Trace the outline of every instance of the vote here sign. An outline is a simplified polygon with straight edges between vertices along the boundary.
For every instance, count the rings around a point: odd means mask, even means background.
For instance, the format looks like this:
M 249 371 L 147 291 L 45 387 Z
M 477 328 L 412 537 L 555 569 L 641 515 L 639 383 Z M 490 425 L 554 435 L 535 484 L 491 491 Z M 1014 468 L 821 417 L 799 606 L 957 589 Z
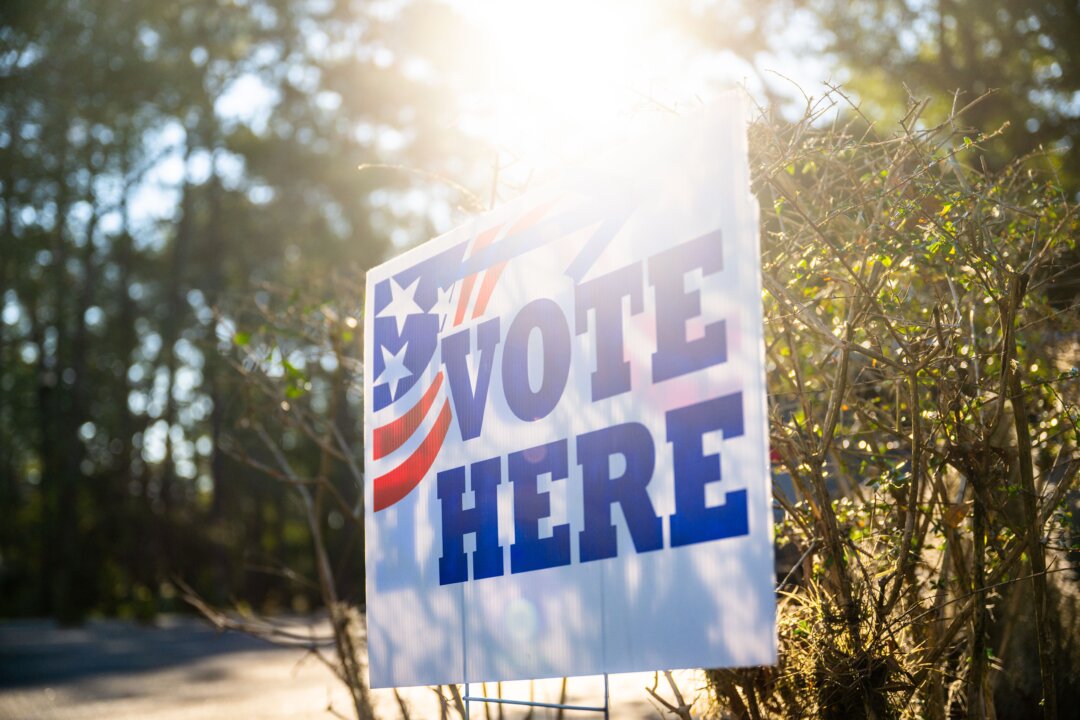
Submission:
M 564 177 L 371 270 L 366 278 L 365 395 L 367 602 L 371 686 L 379 687 L 505 680 L 675 668 L 759 665 L 775 662 L 775 619 L 757 211 L 749 187 L 743 109 L 734 94 L 712 111 L 673 120 L 622 150 L 568 171 Z

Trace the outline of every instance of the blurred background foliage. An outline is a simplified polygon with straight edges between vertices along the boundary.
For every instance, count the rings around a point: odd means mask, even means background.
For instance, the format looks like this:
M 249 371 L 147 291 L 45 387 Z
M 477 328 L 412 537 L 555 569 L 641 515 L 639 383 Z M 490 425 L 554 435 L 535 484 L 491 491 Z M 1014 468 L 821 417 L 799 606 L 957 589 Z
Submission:
M 362 272 L 394 251 L 447 229 L 492 199 L 518 192 L 508 173 L 492 186 L 492 161 L 506 163 L 507 148 L 493 146 L 470 119 L 481 105 L 475 83 L 497 60 L 459 51 L 484 44 L 458 4 L 421 0 L 192 0 L 176 3 L 123 0 L 8 0 L 0 10 L 0 615 L 51 615 L 71 623 L 94 613 L 144 618 L 178 607 L 173 580 L 179 577 L 212 602 L 238 601 L 263 610 L 306 611 L 320 602 L 305 510 L 288 489 L 258 468 L 274 466 L 251 421 L 273 434 L 298 476 L 324 478 L 333 488 L 318 508 L 343 601 L 361 603 L 363 562 L 358 486 L 344 454 L 359 453 Z M 1068 198 L 1080 188 L 1080 158 L 1074 140 L 1080 116 L 1080 77 L 1077 73 L 1080 7 L 1066 0 L 920 0 L 682 1 L 663 4 L 663 30 L 702 58 L 720 58 L 729 76 L 743 80 L 777 125 L 802 104 L 799 90 L 773 70 L 810 56 L 862 101 L 863 120 L 891 123 L 909 108 L 907 93 L 935 98 L 922 117 L 929 124 L 947 116 L 959 89 L 962 105 L 989 90 L 997 91 L 963 117 L 979 132 L 1003 131 L 993 144 L 971 149 L 970 163 L 1005 168 L 1016 156 L 1042 168 Z M 1075 311 L 1076 274 L 1053 280 L 1060 312 Z M 639 92 L 643 106 L 655 101 L 653 86 Z M 318 422 L 295 422 L 298 408 Z
M 239 337 L 235 314 L 265 302 L 265 282 L 302 288 L 314 304 L 343 298 L 358 315 L 362 270 L 383 256 L 389 243 L 431 234 L 430 217 L 417 210 L 404 174 L 358 172 L 360 163 L 402 161 L 432 169 L 445 155 L 437 143 L 451 141 L 438 92 L 428 92 L 389 59 L 386 43 L 403 32 L 366 3 L 230 2 L 141 3 L 117 2 L 10 2 L 0 10 L 0 137 L 3 316 L 0 357 L 0 614 L 51 614 L 74 621 L 92 612 L 144 615 L 171 606 L 170 576 L 179 575 L 220 601 L 233 596 L 257 606 L 304 609 L 313 597 L 253 568 L 311 568 L 308 533 L 282 489 L 222 453 L 221 441 L 251 409 L 245 403 L 245 379 L 228 364 Z M 341 427 L 357 435 L 355 392 Z M 276 347 L 268 358 L 277 374 L 292 366 Z M 339 295 L 331 281 L 348 276 L 355 283 Z M 342 578 L 356 597 L 355 574 Z

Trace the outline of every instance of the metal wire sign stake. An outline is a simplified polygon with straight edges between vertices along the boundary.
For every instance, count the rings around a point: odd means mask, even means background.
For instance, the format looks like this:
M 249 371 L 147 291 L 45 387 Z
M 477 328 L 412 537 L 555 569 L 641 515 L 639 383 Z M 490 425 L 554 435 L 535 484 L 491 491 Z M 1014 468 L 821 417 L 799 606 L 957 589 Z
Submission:
M 609 680 L 608 673 L 603 673 L 604 692 L 603 696 L 604 700 L 602 706 L 595 706 L 575 705 L 560 703 L 551 703 L 528 700 L 519 700 L 478 696 L 472 696 L 470 690 L 470 683 L 468 679 L 468 636 L 466 627 L 464 586 L 462 586 L 461 604 L 462 612 L 463 683 L 464 691 L 462 699 L 465 706 L 465 718 L 471 718 L 471 702 L 476 702 L 507 705 L 558 709 L 602 714 L 605 720 L 609 720 Z
M 464 683 L 465 691 L 464 699 L 466 710 L 466 716 L 470 718 L 470 701 L 520 706 L 537 707 L 597 713 L 601 713 L 605 720 L 609 719 L 609 706 L 608 673 L 603 674 L 604 682 L 604 704 L 600 706 L 587 706 L 506 699 L 500 698 L 474 697 L 469 694 L 469 683 Z

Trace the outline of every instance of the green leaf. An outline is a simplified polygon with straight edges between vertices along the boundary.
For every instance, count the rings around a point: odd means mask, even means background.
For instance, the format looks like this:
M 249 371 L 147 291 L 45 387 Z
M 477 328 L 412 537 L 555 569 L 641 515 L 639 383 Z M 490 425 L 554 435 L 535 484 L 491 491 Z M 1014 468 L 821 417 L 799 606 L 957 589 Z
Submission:
M 241 347 L 246 346 L 250 343 L 251 338 L 250 333 L 244 332 L 236 332 L 233 337 L 233 343 L 237 346 Z

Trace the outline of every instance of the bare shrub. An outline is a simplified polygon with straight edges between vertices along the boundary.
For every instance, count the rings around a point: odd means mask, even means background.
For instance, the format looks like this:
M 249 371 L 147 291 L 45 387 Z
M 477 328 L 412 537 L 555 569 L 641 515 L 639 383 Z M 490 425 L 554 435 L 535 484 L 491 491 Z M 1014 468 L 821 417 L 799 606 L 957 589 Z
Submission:
M 898 129 L 882 134 L 835 89 L 792 124 L 757 122 L 751 130 L 752 170 L 762 209 L 767 348 L 774 475 L 791 480 L 773 490 L 784 512 L 775 537 L 788 575 L 779 593 L 781 661 L 777 669 L 710 672 L 717 707 L 742 717 L 995 717 L 994 689 L 1001 683 L 1010 633 L 1034 634 L 1038 668 L 1032 706 L 1055 718 L 1059 683 L 1075 671 L 1075 648 L 1065 647 L 1076 628 L 1061 628 L 1055 605 L 1068 563 L 1048 534 L 1065 519 L 1063 502 L 1078 475 L 1077 297 L 1050 297 L 1057 283 L 1077 271 L 1077 212 L 1052 176 L 1031 169 L 1046 158 L 1021 158 L 998 170 L 985 167 L 980 150 L 994 139 L 963 128 L 963 111 L 934 126 L 920 119 L 926 103 L 914 102 Z M 1034 613 L 1029 629 L 1017 627 L 1021 613 L 1001 611 L 1009 597 L 1024 597 Z

